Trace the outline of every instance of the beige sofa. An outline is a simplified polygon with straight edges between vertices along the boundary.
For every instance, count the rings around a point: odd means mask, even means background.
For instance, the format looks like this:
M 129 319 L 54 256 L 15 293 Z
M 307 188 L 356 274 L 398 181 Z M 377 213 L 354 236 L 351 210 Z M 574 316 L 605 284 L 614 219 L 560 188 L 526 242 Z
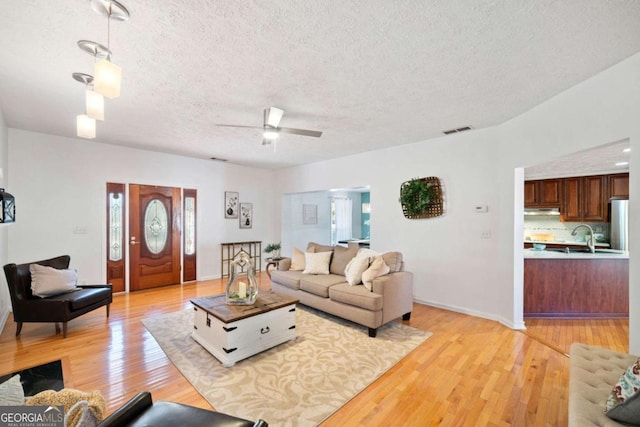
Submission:
M 389 252 L 382 255 L 385 262 L 391 269 L 388 274 L 373 279 L 371 292 L 363 285 L 351 286 L 346 280 L 344 271 L 346 266 L 359 250 L 356 244 L 346 248 L 341 246 L 327 246 L 310 243 L 306 252 L 319 252 L 332 251 L 330 274 L 305 274 L 301 271 L 290 271 L 291 259 L 287 258 L 279 262 L 278 269 L 271 272 L 272 291 L 299 299 L 300 303 L 368 327 L 370 337 L 375 337 L 379 327 L 395 319 L 409 320 L 413 305 L 413 274 L 404 270 L 401 252 Z
M 570 347 L 569 398 L 569 427 L 585 427 L 592 426 L 605 427 L 626 425 L 617 422 L 608 417 L 604 411 L 608 397 L 613 387 L 625 371 L 639 357 L 629 354 L 621 353 L 598 347 L 575 343 Z

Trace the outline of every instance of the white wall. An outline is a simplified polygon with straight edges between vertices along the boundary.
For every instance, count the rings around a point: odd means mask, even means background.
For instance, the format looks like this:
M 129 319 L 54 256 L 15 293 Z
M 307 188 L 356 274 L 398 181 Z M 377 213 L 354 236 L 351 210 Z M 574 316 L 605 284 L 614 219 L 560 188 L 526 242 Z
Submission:
M 70 254 L 72 267 L 78 270 L 79 280 L 97 284 L 105 281 L 105 200 L 106 182 L 115 182 L 193 188 L 198 189 L 197 216 L 197 278 L 201 280 L 220 277 L 220 242 L 259 240 L 264 242 L 275 241 L 279 238 L 279 227 L 274 217 L 281 199 L 275 199 L 271 184 L 275 178 L 273 171 L 140 150 L 82 140 L 9 129 L 9 160 L 11 167 L 12 192 L 18 203 L 19 219 L 9 230 L 9 260 L 18 263 L 32 261 L 63 254 Z M 253 202 L 254 223 L 252 229 L 240 229 L 238 219 L 224 219 L 224 191 L 238 191 L 242 202 Z M 88 234 L 73 234 L 75 226 L 86 227 Z
M 278 171 L 276 187 L 283 193 L 288 193 L 364 185 L 371 185 L 371 197 L 375 202 L 375 216 L 371 223 L 372 250 L 399 250 L 404 253 L 407 269 L 415 272 L 414 287 L 416 300 L 497 320 L 512 327 L 522 327 L 522 230 L 522 167 L 545 161 L 557 156 L 626 138 L 631 139 L 631 199 L 640 200 L 639 175 L 633 173 L 633 165 L 639 164 L 640 132 L 640 54 L 636 55 L 500 126 L 293 168 Z M 444 185 L 445 215 L 438 218 L 409 221 L 403 217 L 398 201 L 399 187 L 402 182 L 415 176 L 438 176 Z M 640 354 L 640 253 L 632 250 L 630 280 L 630 340 L 632 350 Z M 477 214 L 472 208 L 477 204 L 489 205 L 489 213 Z M 640 241 L 640 229 L 631 227 L 631 241 Z M 631 216 L 640 218 L 640 208 L 632 203 Z M 370 168 L 351 168 L 353 164 L 369 164 Z M 481 239 L 482 232 L 490 232 L 490 239 Z M 385 174 L 378 173 L 383 166 Z
M 5 188 L 8 192 L 12 194 L 8 184 L 8 129 L 5 123 L 2 109 L 0 107 L 0 167 L 3 176 L 0 179 L 0 188 Z M 7 286 L 4 272 L 0 272 L 0 332 L 3 328 L 11 308 L 10 295 Z M 8 228 L 14 225 L 0 225 L 0 267 L 8 263 Z

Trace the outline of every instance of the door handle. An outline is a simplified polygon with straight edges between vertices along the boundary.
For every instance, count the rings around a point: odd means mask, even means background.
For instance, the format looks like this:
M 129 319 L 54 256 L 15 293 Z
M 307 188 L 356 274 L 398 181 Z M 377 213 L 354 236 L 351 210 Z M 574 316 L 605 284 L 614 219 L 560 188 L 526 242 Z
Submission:
M 140 242 L 135 240 L 137 239 L 133 236 L 132 235 L 130 242 L 131 246 L 132 245 L 140 244 Z

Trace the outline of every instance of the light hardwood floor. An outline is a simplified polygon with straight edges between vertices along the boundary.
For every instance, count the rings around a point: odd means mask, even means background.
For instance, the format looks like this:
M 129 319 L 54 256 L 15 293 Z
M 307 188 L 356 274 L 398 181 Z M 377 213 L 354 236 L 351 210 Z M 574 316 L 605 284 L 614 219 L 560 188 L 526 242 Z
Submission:
M 416 303 L 409 325 L 432 332 L 433 336 L 324 422 L 321 426 L 431 426 L 565 426 L 567 422 L 568 348 L 575 341 L 597 345 L 620 351 L 627 351 L 628 322 L 624 320 L 568 321 L 527 319 L 528 331 L 514 331 L 496 322 L 422 305 Z M 223 292 L 221 280 L 214 280 L 114 296 L 109 321 L 103 308 L 71 321 L 67 339 L 54 334 L 53 324 L 25 324 L 20 338 L 15 338 L 15 324 L 10 317 L 0 336 L 0 375 L 58 359 L 62 359 L 65 386 L 85 390 L 99 390 L 107 401 L 108 412 L 113 411 L 138 391 L 150 390 L 155 400 L 170 400 L 210 409 L 209 405 L 170 362 L 140 321 L 144 318 L 189 308 L 189 299 Z M 270 288 L 269 280 L 263 272 L 260 278 L 263 290 Z

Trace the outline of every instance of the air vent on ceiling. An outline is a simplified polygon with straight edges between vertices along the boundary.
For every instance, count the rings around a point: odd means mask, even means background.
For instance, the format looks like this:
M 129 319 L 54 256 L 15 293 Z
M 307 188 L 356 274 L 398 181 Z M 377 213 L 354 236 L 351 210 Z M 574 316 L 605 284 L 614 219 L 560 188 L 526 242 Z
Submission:
M 226 159 L 219 158 L 213 157 L 211 157 L 210 159 L 216 161 L 225 162 L 229 161 Z
M 460 127 L 460 128 L 443 131 L 444 134 L 447 135 L 451 134 L 456 133 L 467 131 L 472 129 L 472 127 L 470 126 L 466 126 L 464 127 Z

